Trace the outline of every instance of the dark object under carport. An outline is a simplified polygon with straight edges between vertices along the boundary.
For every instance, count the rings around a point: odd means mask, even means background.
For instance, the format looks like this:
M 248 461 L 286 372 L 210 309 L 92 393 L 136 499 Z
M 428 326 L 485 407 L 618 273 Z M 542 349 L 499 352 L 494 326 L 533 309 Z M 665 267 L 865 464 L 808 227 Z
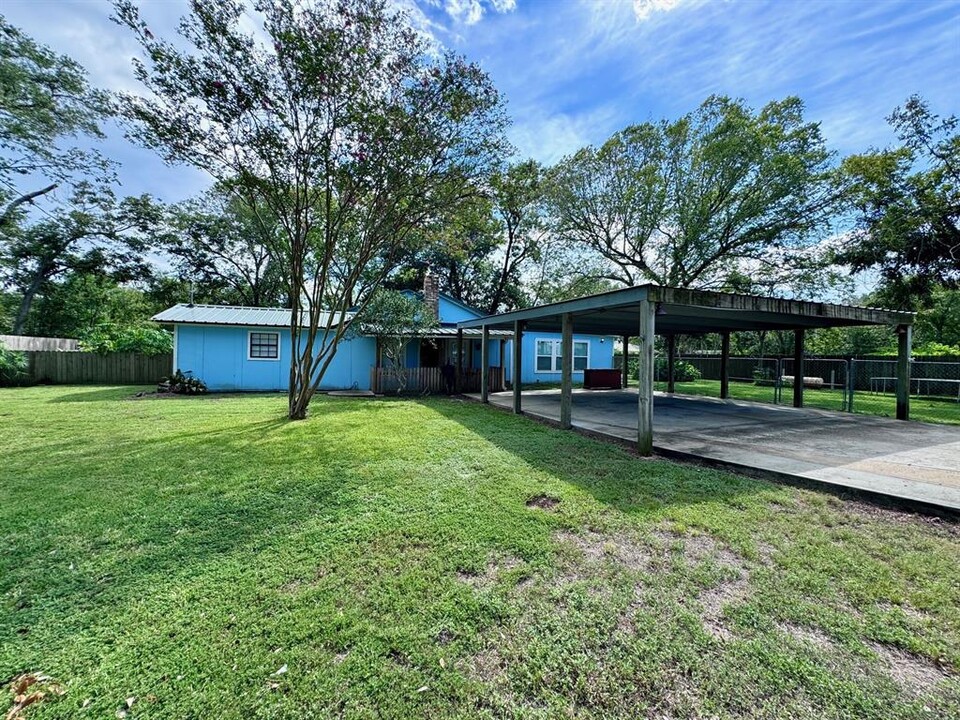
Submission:
M 620 369 L 585 369 L 583 387 L 586 389 L 622 389 L 621 374 Z

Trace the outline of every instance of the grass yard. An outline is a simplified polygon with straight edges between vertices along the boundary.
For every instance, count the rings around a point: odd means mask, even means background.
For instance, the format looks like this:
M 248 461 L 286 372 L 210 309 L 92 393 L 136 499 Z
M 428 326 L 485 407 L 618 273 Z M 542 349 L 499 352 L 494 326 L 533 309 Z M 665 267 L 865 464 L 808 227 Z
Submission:
M 131 400 L 132 388 L 38 387 L 0 390 L 0 676 L 0 714 L 12 706 L 9 680 L 27 671 L 46 673 L 66 691 L 25 708 L 22 718 L 628 717 L 662 718 L 960 718 L 960 525 L 667 461 L 640 460 L 622 449 L 456 399 L 402 401 L 319 398 L 304 423 L 283 421 L 285 398 L 276 395 Z
M 960 405 L 955 398 L 937 398 L 910 396 L 910 418 L 917 421 L 947 424 L 960 424 Z M 858 391 L 854 396 L 854 408 L 857 413 L 890 417 L 896 417 L 896 395 Z M 840 390 L 804 388 L 804 404 L 808 407 L 838 411 L 842 410 L 843 395 Z M 742 382 L 730 382 L 730 398 L 739 400 L 772 403 L 774 396 L 774 387 Z M 720 397 L 720 382 L 716 380 L 700 380 L 691 382 L 676 382 L 676 393 Z M 783 387 L 783 403 L 792 404 L 792 387 Z M 666 391 L 666 382 L 656 382 L 655 390 Z

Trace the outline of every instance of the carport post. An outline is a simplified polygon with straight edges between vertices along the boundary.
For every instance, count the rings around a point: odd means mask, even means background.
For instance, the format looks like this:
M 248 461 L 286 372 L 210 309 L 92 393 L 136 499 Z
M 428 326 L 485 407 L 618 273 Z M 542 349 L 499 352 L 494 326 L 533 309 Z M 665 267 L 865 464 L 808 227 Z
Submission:
M 560 410 L 560 427 L 568 430 L 572 425 L 572 392 L 573 342 L 573 322 L 571 313 L 564 313 L 562 317 L 561 360 L 561 387 Z
M 667 351 L 668 355 L 667 362 L 667 392 L 671 394 L 675 393 L 675 364 L 676 342 L 676 338 L 674 334 L 667 335 Z
M 522 375 L 522 346 L 523 326 L 520 321 L 514 321 L 514 328 L 512 375 L 513 407 L 513 412 L 519 415 L 522 411 L 521 401 L 522 395 L 521 391 Z
M 456 392 L 462 392 L 463 382 L 463 357 L 464 351 L 463 330 L 458 328 L 457 333 L 457 357 L 456 380 Z
M 645 299 L 638 302 L 640 314 L 638 338 L 640 350 L 639 355 L 638 402 L 638 442 L 637 446 L 639 454 L 646 456 L 652 454 L 653 440 L 654 335 L 655 331 L 654 320 L 655 304 Z
M 898 343 L 897 379 L 897 396 L 896 419 L 901 420 L 909 420 L 909 413 L 911 374 L 910 359 L 912 347 L 912 325 L 900 325 L 897 327 Z
M 625 335 L 622 338 L 622 349 L 623 347 L 622 356 L 622 386 L 625 390 L 628 386 L 629 380 L 629 336 Z
M 720 399 L 729 399 L 729 366 L 730 344 L 730 331 L 723 331 L 721 334 L 721 348 L 720 371 Z
M 795 338 L 794 355 L 793 403 L 793 407 L 798 408 L 803 408 L 804 372 L 803 362 L 804 358 L 803 354 L 804 344 L 804 328 L 799 328 L 794 331 Z
M 481 400 L 484 404 L 489 402 L 489 346 L 490 330 L 488 325 L 482 325 L 482 332 L 481 363 Z

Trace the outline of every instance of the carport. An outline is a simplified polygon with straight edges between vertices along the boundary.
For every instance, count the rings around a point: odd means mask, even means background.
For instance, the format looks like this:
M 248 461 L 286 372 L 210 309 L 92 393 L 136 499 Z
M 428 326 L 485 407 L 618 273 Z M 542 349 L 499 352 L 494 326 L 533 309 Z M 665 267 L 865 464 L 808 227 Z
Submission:
M 909 402 L 912 313 L 853 306 L 667 287 L 648 284 L 552 304 L 460 322 L 460 330 L 480 328 L 486 342 L 492 330 L 511 330 L 514 334 L 512 366 L 522 367 L 522 337 L 525 332 L 561 332 L 561 381 L 559 421 L 562 428 L 572 428 L 573 389 L 572 380 L 572 345 L 574 333 L 622 336 L 626 348 L 630 338 L 636 338 L 640 347 L 640 364 L 636 437 L 638 451 L 647 456 L 653 451 L 654 335 L 664 336 L 668 351 L 668 393 L 673 393 L 673 367 L 676 339 L 679 335 L 717 333 L 722 337 L 720 399 L 729 398 L 729 373 L 730 333 L 738 331 L 788 330 L 794 332 L 794 374 L 798 381 L 793 382 L 793 407 L 803 408 L 804 333 L 808 329 L 853 326 L 887 326 L 897 334 L 898 344 L 896 417 L 901 420 L 909 419 Z M 522 413 L 523 401 L 520 382 L 513 382 L 512 411 Z M 488 373 L 482 373 L 480 398 L 489 403 Z M 627 363 L 623 363 L 624 388 L 626 387 Z M 484 357 L 482 367 L 489 365 Z

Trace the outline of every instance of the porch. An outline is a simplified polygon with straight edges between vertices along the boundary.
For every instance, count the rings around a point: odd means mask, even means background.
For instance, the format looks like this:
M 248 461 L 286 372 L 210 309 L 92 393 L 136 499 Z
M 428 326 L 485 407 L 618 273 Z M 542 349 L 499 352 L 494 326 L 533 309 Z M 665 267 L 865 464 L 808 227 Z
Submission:
M 416 395 L 479 392 L 484 383 L 484 367 L 488 368 L 486 381 L 494 392 L 506 390 L 508 378 L 503 361 L 507 354 L 506 343 L 514 336 L 508 331 L 496 331 L 486 334 L 478 330 L 463 330 L 443 326 L 409 342 L 404 353 L 404 368 L 398 368 L 389 362 L 378 347 L 376 367 L 371 368 L 370 388 L 374 392 L 380 394 L 395 394 L 399 392 Z

